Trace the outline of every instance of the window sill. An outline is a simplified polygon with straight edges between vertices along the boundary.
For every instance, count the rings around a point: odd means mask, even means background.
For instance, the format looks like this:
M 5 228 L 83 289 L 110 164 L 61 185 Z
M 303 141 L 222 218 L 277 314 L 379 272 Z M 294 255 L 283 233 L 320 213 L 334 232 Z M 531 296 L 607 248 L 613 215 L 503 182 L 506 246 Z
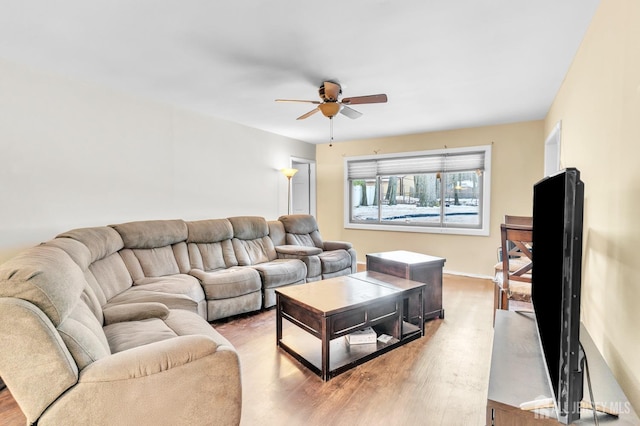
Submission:
M 416 226 L 394 225 L 366 224 L 362 223 L 345 223 L 345 229 L 354 229 L 378 231 L 407 232 L 420 233 L 443 234 L 459 235 L 478 236 L 489 236 L 489 231 L 488 227 L 485 229 L 457 228 L 453 227 L 430 227 Z

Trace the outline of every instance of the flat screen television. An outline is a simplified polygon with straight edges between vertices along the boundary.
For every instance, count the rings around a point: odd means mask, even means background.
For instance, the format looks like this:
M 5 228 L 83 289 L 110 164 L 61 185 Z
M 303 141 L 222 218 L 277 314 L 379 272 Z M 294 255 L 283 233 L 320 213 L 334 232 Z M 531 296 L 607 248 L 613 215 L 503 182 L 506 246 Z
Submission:
M 583 374 L 584 354 L 580 345 L 580 309 L 584 190 L 579 171 L 573 168 L 567 168 L 543 179 L 533 186 L 533 236 L 532 299 L 538 333 L 559 422 L 569 424 L 580 418 L 580 405 L 583 395 Z

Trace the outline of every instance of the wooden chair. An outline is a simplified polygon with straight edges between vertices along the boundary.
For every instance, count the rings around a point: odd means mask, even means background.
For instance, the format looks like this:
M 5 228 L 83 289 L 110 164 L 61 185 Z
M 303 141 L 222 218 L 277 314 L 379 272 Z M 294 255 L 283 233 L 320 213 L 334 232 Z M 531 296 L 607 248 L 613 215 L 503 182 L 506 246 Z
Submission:
M 529 307 L 531 302 L 531 289 L 532 253 L 533 248 L 532 239 L 532 217 L 506 215 L 504 223 L 500 225 L 501 235 L 501 260 L 495 267 L 495 280 L 494 308 L 508 310 L 510 301 L 522 302 L 525 306 Z

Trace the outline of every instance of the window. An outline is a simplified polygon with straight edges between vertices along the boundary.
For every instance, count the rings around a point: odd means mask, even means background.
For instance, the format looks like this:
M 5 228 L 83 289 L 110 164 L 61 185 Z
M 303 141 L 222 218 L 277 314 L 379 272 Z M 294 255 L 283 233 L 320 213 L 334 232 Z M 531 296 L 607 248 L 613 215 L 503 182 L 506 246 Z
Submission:
M 476 147 L 370 156 L 351 157 L 345 158 L 345 227 L 349 228 L 482 235 L 489 235 L 489 199 L 491 146 Z

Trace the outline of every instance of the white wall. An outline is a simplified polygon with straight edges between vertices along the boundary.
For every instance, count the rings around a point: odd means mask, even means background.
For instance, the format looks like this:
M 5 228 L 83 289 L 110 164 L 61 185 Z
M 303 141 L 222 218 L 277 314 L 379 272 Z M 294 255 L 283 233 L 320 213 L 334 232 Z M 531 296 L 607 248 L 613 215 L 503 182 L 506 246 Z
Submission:
M 313 145 L 139 98 L 101 87 L 0 60 L 0 261 L 17 250 L 51 238 L 58 233 L 77 227 L 96 226 L 135 220 L 181 218 L 186 220 L 256 214 L 272 220 L 287 212 L 287 180 L 278 170 L 289 166 L 291 157 L 315 159 L 315 149 Z

